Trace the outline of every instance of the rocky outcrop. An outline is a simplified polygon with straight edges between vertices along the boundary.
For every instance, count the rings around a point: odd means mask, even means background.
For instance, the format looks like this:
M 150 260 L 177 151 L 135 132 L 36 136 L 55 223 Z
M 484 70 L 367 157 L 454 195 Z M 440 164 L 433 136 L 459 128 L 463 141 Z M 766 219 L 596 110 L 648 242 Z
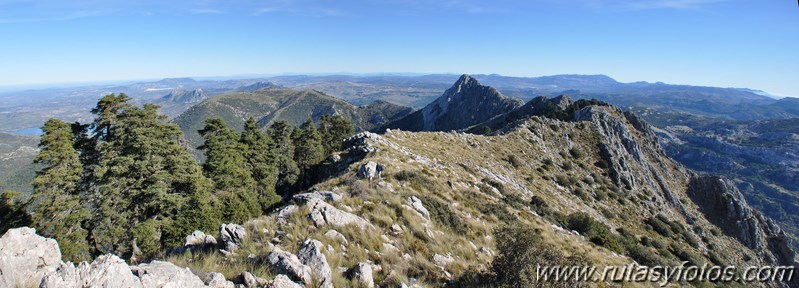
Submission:
M 61 264 L 61 253 L 57 243 L 54 239 L 49 239 L 37 235 L 35 229 L 24 227 L 8 230 L 0 239 L 0 287 L 32 286 L 40 283 L 43 277 L 47 274 L 56 270 Z
M 359 177 L 367 179 L 371 181 L 376 175 L 376 170 L 377 164 L 374 162 L 370 161 L 363 165 L 362 165 L 358 173 Z
M 227 280 L 223 274 L 214 272 L 215 273 L 210 273 L 205 277 L 204 282 L 209 288 L 235 288 L 236 285 L 232 282 Z
M 348 271 L 349 277 L 364 287 L 372 288 L 376 286 L 375 285 L 373 275 L 373 271 L 371 265 L 366 263 L 361 262 L 356 265 Z
M 223 250 L 230 252 L 234 251 L 241 247 L 242 243 L 246 236 L 246 231 L 243 226 L 236 224 L 222 224 L 219 229 L 219 235 L 220 244 Z
M 320 283 L 320 287 L 325 288 L 333 288 L 332 277 L 332 272 L 325 255 L 321 251 L 323 244 L 316 240 L 308 239 L 303 242 L 297 255 L 299 260 L 305 265 L 309 267 L 316 282 L 316 283 Z
M 410 196 L 408 199 L 408 203 L 410 207 L 411 207 L 423 217 L 428 220 L 430 219 L 430 213 L 424 206 L 421 200 L 415 196 Z
M 187 236 L 182 247 L 176 248 L 169 252 L 172 254 L 177 254 L 182 253 L 186 251 L 194 251 L 207 249 L 211 249 L 216 248 L 218 244 L 216 238 L 201 231 L 197 230 L 191 234 Z
M 317 192 L 309 193 L 296 195 L 291 200 L 298 205 L 307 205 L 310 209 L 309 217 L 314 224 L 318 227 L 329 225 L 340 227 L 351 224 L 355 224 L 363 229 L 367 229 L 374 228 L 374 226 L 366 220 L 361 217 L 348 212 L 342 211 L 326 202 L 325 199 L 335 199 L 341 196 L 334 196 L 328 197 L 321 193 Z
M 162 97 L 161 100 L 162 102 L 177 103 L 182 103 L 186 104 L 203 102 L 202 101 L 209 98 L 209 95 L 202 89 L 188 90 L 178 89 L 174 89 L 168 94 Z
M 248 272 L 241 272 L 243 273 L 239 274 L 237 278 L 239 283 L 240 283 L 245 286 L 243 287 L 249 288 L 253 288 L 266 286 L 266 285 L 270 282 L 265 279 L 258 277 L 254 276 L 252 273 Z
M 279 275 L 278 275 L 264 287 L 268 288 L 304 288 L 303 286 L 292 281 L 288 276 L 281 274 Z
M 311 269 L 300 261 L 297 256 L 289 252 L 276 249 L 267 255 L 267 259 L 273 270 L 278 274 L 283 274 L 289 277 L 293 281 L 301 282 L 305 285 L 310 285 L 312 281 Z
M 187 268 L 182 268 L 168 262 L 158 261 L 139 265 L 131 268 L 134 275 L 138 276 L 143 287 L 181 288 L 183 287 L 190 288 L 195 288 L 205 287 L 204 283 L 199 277 L 195 275 Z
M 109 287 L 143 287 L 141 279 L 136 276 L 125 261 L 114 255 L 108 254 L 100 256 L 90 263 L 86 262 L 80 263 L 77 267 L 70 263 L 62 263 L 57 270 L 49 274 L 41 281 L 40 288 L 50 287 L 55 288 Z

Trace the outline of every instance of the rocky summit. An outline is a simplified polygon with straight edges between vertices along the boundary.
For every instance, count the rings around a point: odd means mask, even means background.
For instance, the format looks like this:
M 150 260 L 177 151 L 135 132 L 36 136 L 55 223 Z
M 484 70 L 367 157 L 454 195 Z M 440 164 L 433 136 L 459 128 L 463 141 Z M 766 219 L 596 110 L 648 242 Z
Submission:
M 474 78 L 464 73 L 452 87 L 447 90 L 438 98 L 420 110 L 386 126 L 389 129 L 399 129 L 411 131 L 441 131 L 460 130 L 485 121 L 497 115 L 506 113 L 522 105 L 522 101 L 504 96 L 494 88 L 482 85 Z

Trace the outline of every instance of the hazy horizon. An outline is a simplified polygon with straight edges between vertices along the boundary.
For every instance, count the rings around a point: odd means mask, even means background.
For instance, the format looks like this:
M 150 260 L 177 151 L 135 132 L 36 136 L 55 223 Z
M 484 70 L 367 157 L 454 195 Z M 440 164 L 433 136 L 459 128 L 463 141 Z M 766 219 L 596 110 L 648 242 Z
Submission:
M 0 0 L 0 37 L 5 45 L 0 48 L 0 86 L 27 86 L 57 83 L 127 81 L 181 77 L 216 77 L 220 75 L 277 74 L 292 70 L 294 74 L 378 73 L 385 71 L 416 71 L 423 74 L 436 74 L 457 71 L 470 74 L 491 73 L 524 77 L 564 74 L 604 74 L 624 83 L 640 81 L 719 87 L 747 87 L 782 96 L 799 96 L 798 68 L 799 34 L 799 7 L 791 1 L 689 0 L 572 0 L 492 1 L 470 0 L 435 1 L 423 0 L 346 0 L 333 3 L 319 0 L 219 1 L 96 1 L 92 0 L 60 1 L 53 0 L 35 1 Z

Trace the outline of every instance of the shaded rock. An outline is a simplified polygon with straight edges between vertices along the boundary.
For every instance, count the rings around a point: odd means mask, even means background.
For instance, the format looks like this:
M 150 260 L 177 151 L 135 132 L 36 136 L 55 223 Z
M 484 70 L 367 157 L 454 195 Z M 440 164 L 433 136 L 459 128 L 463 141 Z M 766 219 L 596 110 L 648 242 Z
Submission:
M 377 165 L 374 161 L 370 161 L 365 164 L 362 165 L 358 173 L 359 177 L 367 179 L 371 181 L 376 175 L 377 171 Z
M 37 235 L 35 229 L 25 227 L 8 230 L 0 239 L 0 287 L 33 286 L 40 283 L 43 277 L 47 274 L 56 270 L 61 263 L 61 253 L 57 243 L 54 239 L 50 239 Z
M 107 254 L 98 257 L 90 264 L 87 262 L 81 262 L 77 268 L 71 263 L 62 263 L 57 270 L 49 274 L 42 279 L 39 288 L 67 288 L 98 287 L 143 287 L 141 280 L 133 274 L 132 270 L 123 260 L 116 256 L 111 254 Z
M 288 252 L 277 249 L 268 254 L 267 259 L 276 274 L 284 274 L 294 281 L 297 281 L 309 286 L 312 282 L 311 269 L 300 261 L 296 255 Z
M 317 283 L 320 283 L 320 287 L 327 288 L 333 288 L 332 279 L 332 272 L 325 255 L 321 251 L 323 244 L 319 241 L 311 239 L 307 239 L 302 244 L 298 253 L 297 254 L 298 258 L 302 263 L 310 268 L 313 276 Z
M 181 288 L 182 287 L 206 287 L 202 280 L 187 268 L 179 267 L 169 262 L 157 261 L 132 267 L 131 271 L 140 278 L 143 287 Z
M 392 224 L 389 229 L 389 233 L 394 236 L 397 236 L 403 233 L 403 230 L 400 225 L 396 224 Z
M 248 288 L 252 288 L 266 286 L 270 281 L 255 276 L 249 272 L 243 272 L 237 276 L 237 278 L 238 282 Z
M 208 274 L 205 278 L 204 283 L 210 288 L 234 288 L 235 284 L 232 282 L 227 280 L 223 274 L 215 272 Z
M 206 235 L 203 231 L 196 230 L 190 235 L 185 238 L 184 246 L 191 247 L 191 246 L 198 247 L 213 246 L 217 245 L 216 239 L 210 235 Z
M 288 276 L 281 274 L 276 276 L 273 280 L 268 283 L 265 287 L 270 288 L 304 288 L 303 286 L 292 281 Z
M 328 191 L 313 191 L 315 192 L 303 193 L 292 196 L 292 200 L 295 202 L 300 204 L 304 204 L 316 199 L 320 199 L 324 201 L 335 202 L 341 200 L 342 196 L 334 192 Z
M 371 265 L 366 263 L 361 262 L 349 270 L 348 274 L 350 278 L 355 280 L 363 286 L 371 288 L 375 287 L 373 275 L 373 271 Z
M 329 224 L 337 227 L 341 227 L 350 224 L 354 224 L 358 226 L 362 229 L 374 228 L 374 226 L 365 219 L 361 217 L 348 212 L 342 211 L 331 205 L 321 200 L 317 200 L 308 203 L 310 207 L 310 212 L 309 217 L 316 226 L 319 227 Z
M 243 226 L 236 224 L 222 224 L 219 229 L 219 232 L 222 249 L 231 252 L 241 247 L 242 242 L 246 236 L 246 231 Z
M 428 220 L 430 219 L 430 215 L 429 211 L 425 208 L 421 200 L 419 199 L 415 196 L 412 196 L 408 198 L 408 202 L 411 207 L 420 214 L 426 219 Z

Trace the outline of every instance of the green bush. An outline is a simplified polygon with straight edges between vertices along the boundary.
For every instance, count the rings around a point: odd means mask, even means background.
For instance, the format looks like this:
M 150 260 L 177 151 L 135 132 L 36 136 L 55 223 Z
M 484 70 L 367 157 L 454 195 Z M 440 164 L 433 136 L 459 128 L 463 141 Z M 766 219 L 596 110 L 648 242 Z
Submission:
M 623 253 L 624 251 L 619 241 L 619 237 L 612 233 L 607 226 L 595 220 L 588 214 L 584 212 L 576 212 L 569 215 L 567 222 L 569 228 L 582 234 L 592 242 L 616 252 Z
M 488 280 L 480 285 L 469 285 L 475 287 L 479 286 L 508 287 L 579 287 L 585 283 L 573 282 L 550 282 L 544 283 L 538 282 L 536 271 L 537 265 L 559 265 L 563 266 L 576 265 L 587 265 L 587 261 L 583 256 L 578 254 L 567 256 L 557 247 L 544 241 L 536 230 L 528 226 L 516 224 L 503 226 L 495 230 L 494 235 L 497 245 L 497 255 L 492 263 L 490 271 L 493 277 L 484 280 Z
M 407 182 L 414 188 L 419 191 L 428 190 L 432 189 L 435 185 L 433 181 L 432 181 L 426 176 L 413 171 L 408 171 L 404 170 L 394 174 L 393 176 L 396 180 L 401 181 Z
M 584 155 L 584 153 L 578 148 L 574 147 L 569 150 L 569 152 L 573 158 L 578 159 L 582 158 Z
M 432 196 L 426 195 L 420 195 L 419 198 L 430 213 L 431 219 L 443 226 L 460 235 L 466 235 L 469 230 L 467 225 L 462 221 L 460 217 L 453 213 L 447 204 Z

